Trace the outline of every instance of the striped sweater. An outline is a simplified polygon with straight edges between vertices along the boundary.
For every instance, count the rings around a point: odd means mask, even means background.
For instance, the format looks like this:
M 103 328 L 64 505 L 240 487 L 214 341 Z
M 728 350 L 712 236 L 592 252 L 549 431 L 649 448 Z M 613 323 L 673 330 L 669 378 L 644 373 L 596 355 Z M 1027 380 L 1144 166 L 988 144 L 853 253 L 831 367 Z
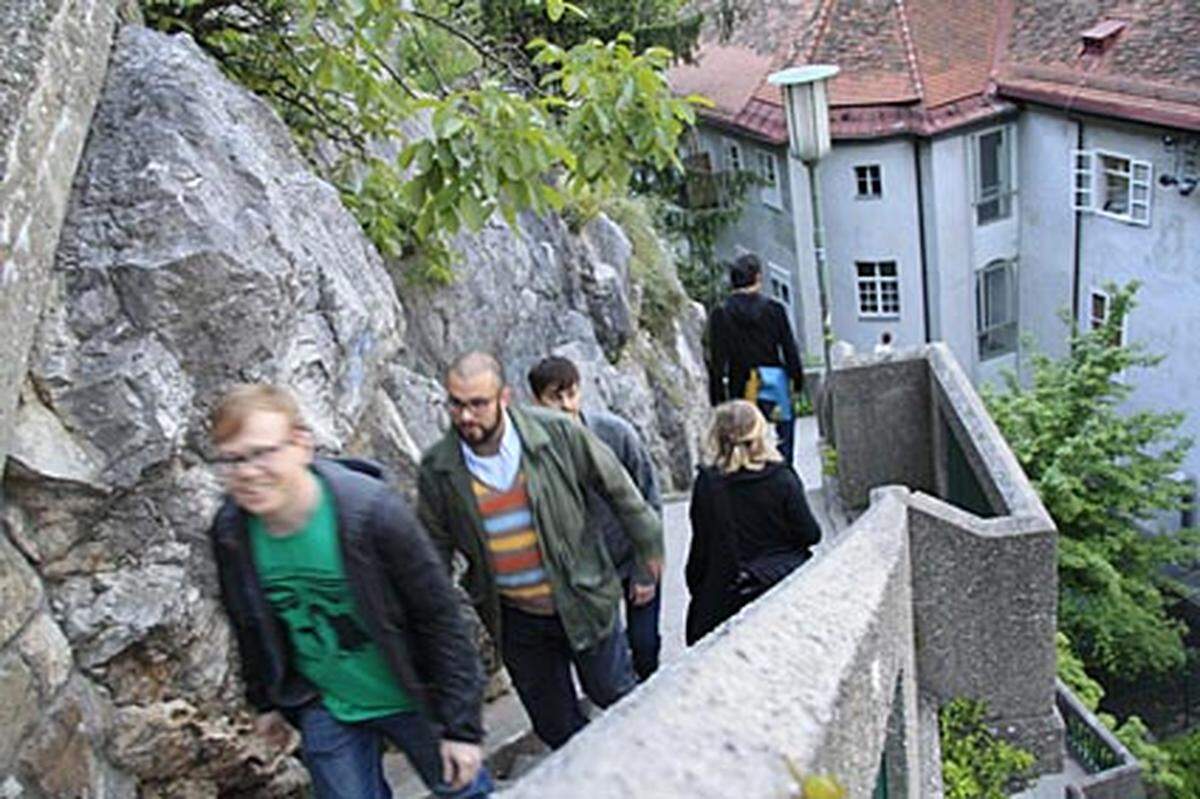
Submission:
M 519 474 L 512 486 L 504 491 L 497 490 L 476 479 L 471 481 L 487 538 L 487 548 L 497 588 L 503 601 L 524 611 L 540 615 L 553 615 L 555 611 L 551 588 L 543 563 L 539 540 L 534 524 L 523 472 Z

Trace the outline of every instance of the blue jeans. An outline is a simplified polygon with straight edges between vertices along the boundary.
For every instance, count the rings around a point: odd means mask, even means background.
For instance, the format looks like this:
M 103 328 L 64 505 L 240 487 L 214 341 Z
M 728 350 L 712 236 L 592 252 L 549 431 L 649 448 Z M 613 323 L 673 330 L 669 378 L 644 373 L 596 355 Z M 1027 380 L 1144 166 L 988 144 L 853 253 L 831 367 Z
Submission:
M 637 683 L 626 638 L 618 620 L 612 634 L 584 652 L 573 651 L 558 616 L 538 616 L 502 604 L 501 636 L 503 660 L 536 734 L 551 748 L 557 749 L 588 722 L 578 701 L 570 670 L 572 662 L 576 667 L 583 690 L 596 707 L 606 708 L 632 690 Z
M 382 774 L 382 742 L 385 737 L 402 750 L 427 787 L 438 797 L 446 799 L 474 799 L 488 796 L 494 786 L 486 767 L 481 768 L 473 783 L 456 791 L 443 782 L 439 743 L 430 724 L 417 712 L 404 712 L 356 723 L 339 722 L 319 701 L 289 713 L 289 718 L 300 730 L 302 741 L 302 759 L 312 778 L 315 794 L 318 799 L 391 799 L 393 795 Z
M 645 681 L 658 668 L 661 643 L 659 631 L 659 621 L 661 602 L 661 581 L 656 587 L 655 596 L 650 602 L 636 607 L 629 599 L 631 579 L 627 579 L 622 582 L 625 600 L 627 636 L 635 672 L 639 681 Z

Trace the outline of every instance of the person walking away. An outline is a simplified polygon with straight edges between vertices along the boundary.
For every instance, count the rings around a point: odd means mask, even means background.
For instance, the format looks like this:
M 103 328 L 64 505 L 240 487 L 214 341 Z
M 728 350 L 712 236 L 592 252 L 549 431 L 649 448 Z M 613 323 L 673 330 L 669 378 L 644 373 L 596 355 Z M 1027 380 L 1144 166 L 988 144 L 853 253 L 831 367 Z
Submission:
M 810 558 L 811 548 L 820 541 L 821 531 L 808 505 L 803 484 L 793 469 L 788 467 L 771 440 L 774 435 L 757 406 L 747 401 L 737 399 L 718 406 L 707 438 L 713 458 L 712 464 L 701 468 L 695 480 L 689 512 L 692 525 L 692 539 L 684 572 L 690 597 L 686 620 L 685 638 L 689 647 Z
M 529 385 L 536 404 L 564 412 L 595 434 L 616 456 L 644 498 L 661 520 L 662 510 L 658 483 L 652 461 L 640 436 L 630 423 L 616 415 L 598 410 L 582 411 L 583 395 L 579 370 L 571 360 L 558 356 L 549 356 L 538 363 L 528 373 Z M 602 537 L 622 585 L 627 636 L 638 681 L 645 681 L 658 667 L 661 642 L 659 627 L 661 588 L 649 575 L 634 570 L 634 549 L 619 520 L 604 498 L 593 489 L 589 489 L 587 500 L 589 534 Z
M 794 446 L 793 393 L 803 389 L 803 368 L 787 314 L 782 304 L 761 294 L 762 282 L 761 263 L 756 255 L 746 254 L 736 259 L 730 270 L 731 294 L 722 305 L 712 311 L 707 332 L 710 352 L 710 401 L 714 407 L 730 399 L 746 399 L 754 403 L 775 426 L 778 449 L 786 464 L 792 465 Z
M 543 409 L 512 407 L 502 367 L 492 355 L 472 351 L 457 358 L 445 373 L 445 385 L 452 428 L 423 455 L 420 468 L 418 513 L 439 549 L 448 570 L 456 550 L 468 563 L 462 582 L 493 639 L 538 736 L 554 749 L 561 746 L 586 723 L 570 673 L 573 664 L 585 693 L 600 708 L 609 706 L 637 685 L 620 619 L 621 586 L 600 537 L 588 531 L 585 496 L 593 488 L 607 499 L 634 547 L 635 567 L 657 581 L 662 570 L 662 533 L 660 521 L 610 450 L 585 428 L 564 415 Z
M 481 762 L 483 674 L 475 650 L 460 616 L 453 589 L 427 536 L 401 498 L 384 483 L 379 467 L 363 461 L 315 459 L 313 440 L 293 397 L 282 388 L 262 384 L 237 386 L 222 399 L 212 416 L 213 463 L 227 493 L 210 529 L 223 606 L 235 632 L 248 702 L 259 711 L 254 729 L 278 747 L 290 737 L 289 723 L 300 731 L 302 757 L 318 799 L 389 799 L 393 795 L 382 774 L 382 740 L 398 745 L 434 796 L 461 799 L 488 796 L 493 783 Z

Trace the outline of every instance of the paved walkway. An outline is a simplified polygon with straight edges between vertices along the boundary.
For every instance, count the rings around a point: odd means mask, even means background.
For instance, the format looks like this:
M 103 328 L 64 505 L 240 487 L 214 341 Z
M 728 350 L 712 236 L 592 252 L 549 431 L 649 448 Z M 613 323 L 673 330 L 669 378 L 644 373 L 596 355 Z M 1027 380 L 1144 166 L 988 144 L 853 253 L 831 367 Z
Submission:
M 661 663 L 668 663 L 684 651 L 684 622 L 688 598 L 683 569 L 691 536 L 687 494 L 669 496 L 664 504 L 664 533 L 667 564 L 663 587 L 663 604 L 660 625 L 662 640 Z M 795 466 L 808 492 L 810 504 L 823 530 L 823 543 L 815 549 L 819 554 L 836 536 L 821 494 L 821 463 L 817 445 L 816 419 L 810 415 L 797 421 L 795 448 Z M 529 729 L 529 722 L 514 693 L 509 693 L 490 703 L 485 709 L 485 726 L 489 733 L 484 747 L 490 752 L 508 749 Z M 398 799 L 414 799 L 428 795 L 418 778 L 412 773 L 402 755 L 392 754 L 385 757 L 385 769 Z M 532 746 L 533 754 L 518 758 L 518 771 L 529 768 L 540 758 Z M 500 768 L 506 770 L 513 759 L 509 750 Z

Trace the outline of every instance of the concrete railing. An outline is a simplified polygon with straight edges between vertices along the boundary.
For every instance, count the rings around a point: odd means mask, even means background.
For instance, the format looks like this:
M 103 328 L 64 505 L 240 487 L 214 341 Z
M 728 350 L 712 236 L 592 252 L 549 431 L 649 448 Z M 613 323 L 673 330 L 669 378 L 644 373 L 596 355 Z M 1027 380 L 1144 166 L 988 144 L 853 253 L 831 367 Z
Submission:
M 787 797 L 797 792 L 791 772 L 832 774 L 847 787 L 850 797 L 869 797 L 882 781 L 889 797 L 936 799 L 941 793 L 934 707 L 954 697 L 968 696 L 988 701 L 993 728 L 1038 755 L 1039 772 L 1056 772 L 1062 767 L 1062 723 L 1055 706 L 1054 657 L 1055 599 L 1055 529 L 982 405 L 947 351 L 935 345 L 904 357 L 843 364 L 831 382 L 842 488 L 866 510 L 833 546 L 673 662 L 515 785 L 506 796 L 656 797 Z M 944 463 L 952 440 L 989 513 L 969 513 L 945 501 L 965 479 Z
M 849 507 L 860 506 L 869 490 L 878 485 L 901 483 L 914 489 L 909 522 L 913 562 L 914 623 L 920 688 L 942 702 L 962 696 L 988 703 L 990 723 L 1010 740 L 1034 752 L 1044 774 L 1062 769 L 1062 723 L 1055 706 L 1055 637 L 1057 598 L 1056 531 L 1052 521 L 970 382 L 944 344 L 934 344 L 883 357 L 847 357 L 835 365 L 832 399 L 840 497 Z
M 1141 775 L 1141 767 L 1136 758 L 1078 698 L 1063 684 L 1059 681 L 1056 699 L 1058 708 L 1066 724 L 1066 748 L 1072 759 L 1086 772 L 1086 776 L 1074 779 L 1067 789 L 1067 795 L 1076 799 L 1144 799 L 1145 793 Z
M 874 503 L 832 549 L 818 557 L 670 664 L 514 786 L 505 796 L 685 799 L 744 797 L 788 797 L 796 792 L 787 761 L 803 773 L 835 774 L 855 798 L 872 796 L 885 747 L 893 746 L 889 759 L 903 775 L 918 773 L 917 713 L 907 526 L 907 490 L 895 488 L 878 492 Z M 892 791 L 891 796 L 921 797 L 914 779 L 912 791 Z

